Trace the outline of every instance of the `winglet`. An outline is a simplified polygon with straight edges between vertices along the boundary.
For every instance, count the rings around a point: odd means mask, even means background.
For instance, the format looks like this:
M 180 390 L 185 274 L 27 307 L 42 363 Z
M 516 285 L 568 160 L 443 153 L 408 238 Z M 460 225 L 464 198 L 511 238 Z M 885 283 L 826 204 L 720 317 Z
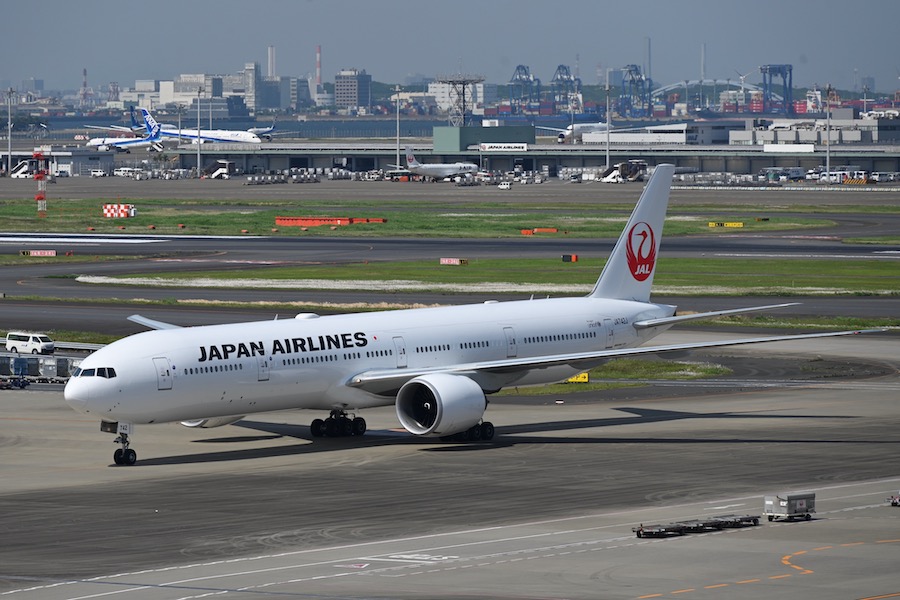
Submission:
M 628 300 L 648 303 L 658 255 L 674 169 L 674 164 L 661 164 L 656 167 L 616 244 L 596 284 L 589 297 Z

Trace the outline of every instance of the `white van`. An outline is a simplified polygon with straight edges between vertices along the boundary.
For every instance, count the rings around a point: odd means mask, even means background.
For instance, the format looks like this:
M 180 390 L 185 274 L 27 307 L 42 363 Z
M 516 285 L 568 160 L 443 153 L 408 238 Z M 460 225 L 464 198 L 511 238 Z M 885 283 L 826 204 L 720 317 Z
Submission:
M 55 344 L 49 337 L 44 334 L 12 331 L 8 333 L 6 337 L 6 350 L 9 352 L 39 354 L 52 354 L 55 349 Z
M 498 189 L 503 190 L 510 190 L 511 188 L 511 182 L 507 181 L 503 181 L 498 184 Z

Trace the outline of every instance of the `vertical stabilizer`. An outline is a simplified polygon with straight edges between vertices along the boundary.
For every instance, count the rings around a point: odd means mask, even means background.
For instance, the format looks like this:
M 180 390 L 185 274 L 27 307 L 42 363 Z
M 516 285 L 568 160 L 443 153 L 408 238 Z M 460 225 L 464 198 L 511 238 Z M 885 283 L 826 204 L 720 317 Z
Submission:
M 589 297 L 631 300 L 648 303 L 658 255 L 674 169 L 673 165 L 663 164 L 656 167 L 614 248 L 592 292 Z
M 153 116 L 152 116 L 146 108 L 140 108 L 144 121 L 147 133 L 152 135 L 154 128 L 158 130 L 161 129 Z
M 414 156 L 413 151 L 411 146 L 407 146 L 405 150 L 406 155 L 407 167 L 416 167 L 420 165 Z

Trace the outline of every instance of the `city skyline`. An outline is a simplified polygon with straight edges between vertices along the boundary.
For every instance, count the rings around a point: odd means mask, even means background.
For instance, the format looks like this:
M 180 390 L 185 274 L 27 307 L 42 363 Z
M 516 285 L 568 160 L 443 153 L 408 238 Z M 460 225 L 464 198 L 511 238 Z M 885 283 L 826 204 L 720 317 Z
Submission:
M 890 0 L 868 0 L 850 5 L 833 0 L 811 3 L 798 0 L 758 0 L 753 3 L 716 3 L 698 0 L 658 3 L 641 13 L 620 3 L 573 0 L 563 5 L 567 12 L 553 11 L 541 2 L 498 0 L 488 3 L 462 0 L 455 3 L 361 2 L 334 3 L 323 0 L 262 0 L 237 11 L 213 2 L 185 3 L 163 0 L 149 4 L 93 0 L 76 4 L 45 0 L 36 18 L 21 2 L 5 8 L 8 20 L 20 25 L 0 38 L 0 52 L 7 58 L 0 70 L 0 78 L 17 86 L 29 78 L 43 79 L 46 89 L 75 89 L 81 86 L 83 68 L 88 70 L 88 85 L 98 92 L 115 80 L 122 89 L 132 87 L 135 80 L 170 80 L 182 73 L 231 74 L 256 61 L 266 74 L 268 46 L 276 47 L 276 75 L 300 77 L 314 76 L 316 46 L 323 46 L 323 80 L 329 83 L 342 68 L 365 69 L 375 81 L 403 84 L 407 77 L 462 73 L 482 75 L 491 83 L 506 84 L 520 64 L 547 85 L 559 65 L 566 65 L 586 84 L 599 84 L 606 69 L 639 64 L 658 86 L 701 77 L 738 81 L 742 73 L 751 84 L 761 81 L 760 64 L 792 64 L 794 87 L 827 86 L 861 91 L 863 78 L 874 77 L 875 91 L 884 94 L 900 89 L 900 48 L 892 18 L 896 4 Z M 136 42 L 125 45 L 131 31 Z M 37 34 L 25 25 L 33 20 Z

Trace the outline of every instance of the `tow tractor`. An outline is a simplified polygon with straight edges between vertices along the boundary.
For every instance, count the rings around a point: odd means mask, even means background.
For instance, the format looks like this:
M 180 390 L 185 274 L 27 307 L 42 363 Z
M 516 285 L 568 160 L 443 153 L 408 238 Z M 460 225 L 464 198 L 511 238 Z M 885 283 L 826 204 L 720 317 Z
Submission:
M 887 498 L 886 501 L 890 503 L 890 505 L 896 507 L 900 507 L 900 495 L 895 495 Z

